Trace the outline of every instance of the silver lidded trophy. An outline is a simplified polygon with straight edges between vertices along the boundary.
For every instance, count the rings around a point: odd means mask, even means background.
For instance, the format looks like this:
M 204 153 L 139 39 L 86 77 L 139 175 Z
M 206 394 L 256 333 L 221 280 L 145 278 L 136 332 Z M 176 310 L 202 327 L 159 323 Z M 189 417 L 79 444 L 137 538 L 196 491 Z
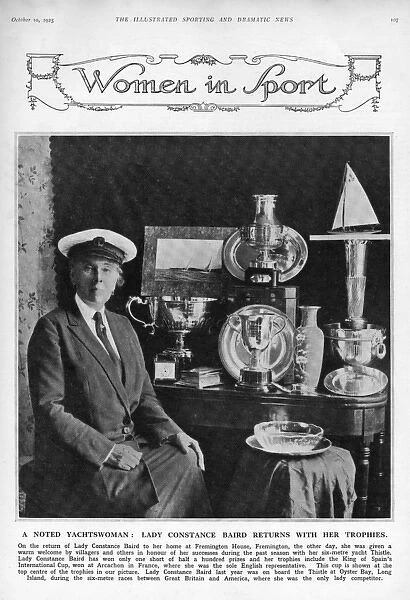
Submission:
M 257 258 L 251 261 L 245 273 L 245 282 L 253 284 L 260 284 L 277 286 L 278 268 L 277 260 L 275 258 L 275 251 L 282 247 L 284 240 L 284 229 L 276 215 L 276 204 L 278 196 L 274 194 L 266 195 L 253 195 L 255 203 L 255 217 L 252 224 L 241 227 L 241 236 L 242 240 L 252 247 L 259 251 Z
M 311 235 L 310 240 L 343 240 L 345 245 L 347 305 L 347 318 L 342 322 L 336 322 L 325 325 L 325 336 L 329 343 L 331 355 L 347 365 L 325 376 L 324 384 L 331 392 L 355 396 L 362 396 L 378 393 L 387 383 L 387 377 L 378 370 L 369 368 L 372 363 L 385 357 L 386 351 L 385 343 L 386 331 L 384 327 L 369 323 L 363 315 L 366 284 L 366 274 L 368 247 L 371 241 L 391 239 L 389 235 L 379 233 L 380 224 L 365 191 L 350 166 L 346 164 L 341 190 L 340 198 L 331 233 L 327 235 Z

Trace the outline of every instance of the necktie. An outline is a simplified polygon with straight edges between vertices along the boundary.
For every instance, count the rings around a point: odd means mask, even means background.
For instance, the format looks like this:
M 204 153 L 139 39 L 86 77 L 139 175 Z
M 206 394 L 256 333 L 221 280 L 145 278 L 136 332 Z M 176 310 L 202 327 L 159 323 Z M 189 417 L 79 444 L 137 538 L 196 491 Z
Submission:
M 103 322 L 101 312 L 96 312 L 93 317 L 96 324 L 96 332 L 98 337 L 102 342 L 115 366 L 120 379 L 122 379 L 122 365 L 121 361 L 117 356 L 109 340 L 106 332 L 106 328 Z

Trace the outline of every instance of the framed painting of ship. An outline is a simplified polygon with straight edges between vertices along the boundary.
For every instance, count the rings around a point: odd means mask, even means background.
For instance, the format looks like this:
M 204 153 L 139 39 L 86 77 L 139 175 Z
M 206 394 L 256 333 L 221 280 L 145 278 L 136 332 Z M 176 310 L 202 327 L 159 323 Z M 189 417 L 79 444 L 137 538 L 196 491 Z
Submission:
M 163 296 L 168 295 L 186 297 L 221 297 L 228 277 L 223 267 L 222 260 L 222 252 L 224 241 L 235 231 L 233 227 L 146 226 L 144 230 L 144 248 L 141 287 L 141 294 L 145 296 Z

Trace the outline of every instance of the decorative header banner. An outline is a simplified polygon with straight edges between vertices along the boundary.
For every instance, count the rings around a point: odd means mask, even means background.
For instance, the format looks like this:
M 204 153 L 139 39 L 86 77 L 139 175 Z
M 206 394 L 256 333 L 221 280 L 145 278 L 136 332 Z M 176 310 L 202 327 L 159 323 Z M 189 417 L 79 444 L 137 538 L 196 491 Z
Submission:
M 128 54 L 91 59 L 73 63 L 62 63 L 62 54 L 30 54 L 26 63 L 30 78 L 28 84 L 28 100 L 33 110 L 39 102 L 50 108 L 63 111 L 72 106 L 95 111 L 104 111 L 136 106 L 162 107 L 174 111 L 212 112 L 217 110 L 230 112 L 249 107 L 278 108 L 300 112 L 312 112 L 336 107 L 342 112 L 349 112 L 367 105 L 377 112 L 380 98 L 381 55 L 347 55 L 345 64 L 334 64 L 318 60 L 288 55 L 273 54 L 259 55 L 251 58 L 246 55 L 231 55 L 226 59 L 200 54 L 184 60 L 175 54 L 160 54 L 157 58 L 144 54 Z

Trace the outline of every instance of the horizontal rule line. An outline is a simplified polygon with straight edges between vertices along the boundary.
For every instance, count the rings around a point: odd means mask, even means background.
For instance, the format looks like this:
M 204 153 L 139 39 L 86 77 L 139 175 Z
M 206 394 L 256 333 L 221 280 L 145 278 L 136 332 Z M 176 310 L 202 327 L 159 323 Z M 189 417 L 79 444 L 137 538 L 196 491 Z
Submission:
M 83 104 L 89 106 L 156 106 L 160 107 L 169 106 L 181 106 L 181 107 L 201 104 L 208 105 L 214 105 L 222 107 L 254 107 L 263 108 L 272 107 L 311 108 L 321 108 L 325 105 L 308 105 L 302 104 L 298 105 L 294 104 L 271 104 L 267 105 L 251 104 L 238 104 L 234 103 L 230 104 L 222 104 L 214 102 L 201 102 L 201 101 L 189 103 L 172 103 L 174 102 L 149 104 L 143 103 L 102 103 L 103 102 L 98 103 L 83 101 L 84 102 L 76 101 L 68 103 L 71 106 L 75 106 L 79 104 Z

